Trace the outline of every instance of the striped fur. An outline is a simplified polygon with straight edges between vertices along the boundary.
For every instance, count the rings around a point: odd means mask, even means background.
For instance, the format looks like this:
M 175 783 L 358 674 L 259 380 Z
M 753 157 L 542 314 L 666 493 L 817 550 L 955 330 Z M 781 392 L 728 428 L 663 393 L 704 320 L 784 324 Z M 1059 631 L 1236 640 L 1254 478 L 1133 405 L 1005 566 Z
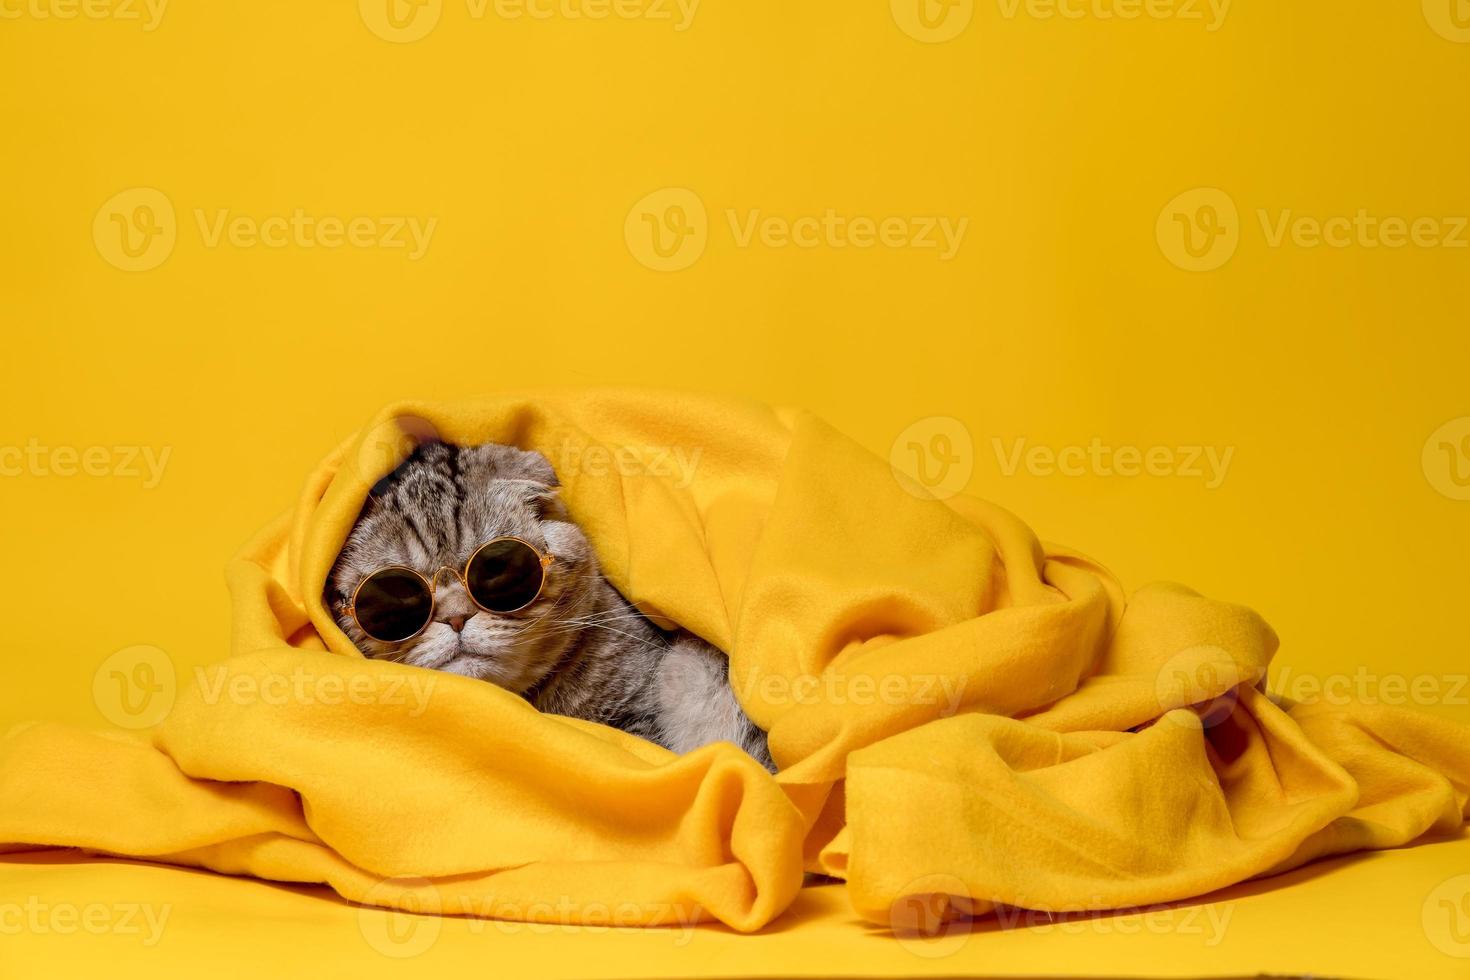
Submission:
M 729 687 L 727 659 L 720 651 L 688 633 L 664 634 L 643 617 L 605 580 L 587 538 L 567 514 L 556 493 L 557 479 L 548 461 L 540 454 L 493 444 L 469 447 L 429 442 L 374 488 L 332 571 L 324 598 L 341 628 L 365 655 L 487 680 L 523 696 L 541 710 L 611 725 L 683 753 L 714 741 L 731 741 L 771 769 L 765 736 L 744 714 Z M 435 619 L 420 636 L 393 645 L 366 637 L 344 608 L 360 580 L 385 565 L 407 565 L 430 577 L 444 567 L 461 569 L 480 543 L 506 535 L 520 537 L 555 557 L 541 595 L 527 608 L 512 614 L 491 614 L 474 605 L 455 575 L 437 574 Z M 450 624 L 462 619 L 460 632 Z

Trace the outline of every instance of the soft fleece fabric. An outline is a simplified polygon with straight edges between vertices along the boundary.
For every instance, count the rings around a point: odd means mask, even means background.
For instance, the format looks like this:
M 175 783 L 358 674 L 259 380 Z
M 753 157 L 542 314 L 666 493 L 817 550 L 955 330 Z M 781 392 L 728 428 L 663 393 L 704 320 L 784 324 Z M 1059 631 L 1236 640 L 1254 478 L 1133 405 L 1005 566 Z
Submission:
M 758 930 L 788 907 L 809 869 L 845 878 L 854 908 L 872 920 L 907 928 L 1004 904 L 1048 911 L 1134 907 L 1187 897 L 1344 850 L 1393 847 L 1462 826 L 1470 793 L 1470 730 L 1444 719 L 1386 708 L 1279 705 L 1258 690 L 1277 638 L 1255 612 L 1164 584 L 1128 597 L 1100 565 L 1041 542 L 1012 514 L 970 497 L 936 502 L 894 476 L 888 464 L 808 415 L 698 396 L 623 392 L 548 392 L 463 403 L 394 404 L 319 466 L 293 515 L 264 531 L 231 566 L 235 654 L 219 666 L 181 675 L 178 703 L 149 738 L 93 734 L 44 723 L 20 727 L 0 743 L 0 850 L 67 846 L 283 881 L 324 882 L 355 902 L 526 920 L 657 925 L 712 917 L 742 931 Z M 543 451 L 559 469 L 565 502 L 594 542 L 610 579 L 649 614 L 691 629 L 731 654 L 732 683 L 751 716 L 768 730 L 781 773 L 773 778 L 732 746 L 715 745 L 681 757 L 611 729 L 539 714 L 518 698 L 485 683 L 361 658 L 320 603 L 325 577 L 372 484 L 426 437 L 467 444 L 496 440 Z

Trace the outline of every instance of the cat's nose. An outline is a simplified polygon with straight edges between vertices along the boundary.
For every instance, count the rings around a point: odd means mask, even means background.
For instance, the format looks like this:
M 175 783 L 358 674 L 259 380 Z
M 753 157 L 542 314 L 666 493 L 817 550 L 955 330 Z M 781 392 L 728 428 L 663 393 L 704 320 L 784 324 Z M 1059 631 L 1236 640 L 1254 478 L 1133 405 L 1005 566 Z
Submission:
M 468 617 L 460 615 L 449 617 L 446 621 L 456 633 L 462 632 L 464 626 L 467 621 Z

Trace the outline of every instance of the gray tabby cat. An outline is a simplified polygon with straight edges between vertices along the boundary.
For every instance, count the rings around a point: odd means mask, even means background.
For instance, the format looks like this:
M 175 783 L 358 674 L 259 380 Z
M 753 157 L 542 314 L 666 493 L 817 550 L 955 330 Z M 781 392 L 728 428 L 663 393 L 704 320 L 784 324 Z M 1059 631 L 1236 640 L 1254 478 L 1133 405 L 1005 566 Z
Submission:
M 641 615 L 605 580 L 587 538 L 567 514 L 557 494 L 558 481 L 549 462 L 542 455 L 492 443 L 470 448 L 431 442 L 421 446 L 373 490 L 328 579 L 324 600 L 342 629 L 365 655 L 487 680 L 520 695 L 542 711 L 610 725 L 683 753 L 714 741 L 731 741 L 774 772 L 764 733 L 744 714 L 729 685 L 727 657 L 687 631 L 666 635 Z M 460 570 L 479 545 L 502 536 L 517 536 L 553 557 L 540 595 L 526 608 L 507 614 L 486 612 L 472 601 L 460 580 L 443 569 Z M 396 644 L 367 637 L 347 609 L 358 583 L 375 571 L 389 565 L 406 565 L 436 583 L 434 619 L 421 634 Z

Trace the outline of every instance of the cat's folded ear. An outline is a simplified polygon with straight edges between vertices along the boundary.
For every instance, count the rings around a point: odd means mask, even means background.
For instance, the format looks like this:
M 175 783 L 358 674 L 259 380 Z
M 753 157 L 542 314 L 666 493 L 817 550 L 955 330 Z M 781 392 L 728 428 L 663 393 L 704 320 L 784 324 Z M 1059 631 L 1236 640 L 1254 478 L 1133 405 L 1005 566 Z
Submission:
M 538 452 L 496 443 L 487 443 L 459 449 L 459 464 L 461 470 L 483 481 L 496 480 L 532 482 L 554 489 L 560 485 L 552 465 L 545 456 Z
M 559 481 L 551 464 L 545 456 L 538 452 L 497 444 L 486 444 L 469 451 L 482 457 L 492 466 L 494 478 L 509 480 L 522 480 L 543 485 L 549 488 L 560 487 Z
M 536 451 L 509 448 L 515 458 L 511 468 L 519 471 L 513 478 L 527 479 L 553 489 L 558 488 L 560 484 L 553 467 L 544 455 Z
M 564 505 L 558 492 L 558 487 L 535 481 L 514 481 L 523 494 L 523 498 L 536 512 L 541 519 L 562 520 L 567 519 Z
M 565 510 L 557 492 L 560 484 L 553 467 L 546 457 L 539 452 L 494 444 L 480 447 L 478 451 L 487 455 L 494 469 L 495 478 L 514 483 L 526 502 L 533 507 L 541 518 L 565 519 Z

